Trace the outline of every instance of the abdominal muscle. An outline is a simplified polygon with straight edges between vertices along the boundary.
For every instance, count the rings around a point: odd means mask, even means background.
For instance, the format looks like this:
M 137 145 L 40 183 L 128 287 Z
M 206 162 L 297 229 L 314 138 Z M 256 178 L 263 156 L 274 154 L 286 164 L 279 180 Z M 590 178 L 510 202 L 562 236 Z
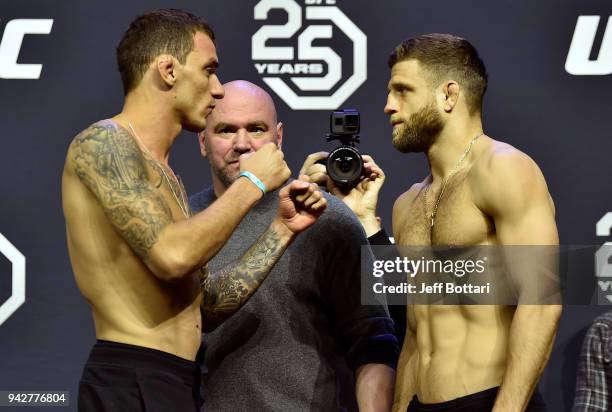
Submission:
M 125 302 L 118 301 L 113 304 L 114 310 L 97 306 L 102 302 L 98 302 L 92 307 L 97 339 L 124 343 L 163 351 L 188 360 L 194 360 L 201 341 L 200 298 L 195 298 L 189 303 L 185 302 L 184 305 L 169 304 L 163 299 L 156 299 L 157 307 L 139 304 L 135 302 Z M 142 316 L 145 311 L 151 312 L 148 316 Z
M 169 282 L 157 278 L 134 254 L 129 247 L 112 229 L 109 225 L 104 225 L 103 216 L 90 213 L 87 218 L 78 219 L 83 223 L 68 228 L 68 244 L 74 271 L 78 287 L 91 306 L 96 330 L 96 337 L 100 340 L 105 340 L 150 348 L 170 353 L 188 360 L 194 360 L 201 341 L 201 321 L 200 310 L 201 296 L 198 277 L 196 273 L 187 276 L 179 281 Z
M 496 306 L 474 305 L 469 306 L 439 305 L 416 305 L 409 308 L 409 323 L 412 331 L 419 330 L 416 336 L 417 350 L 412 361 L 416 363 L 416 384 L 417 396 L 422 403 L 438 403 L 458 398 L 500 385 L 505 371 L 507 356 L 508 337 L 514 308 L 507 306 Z

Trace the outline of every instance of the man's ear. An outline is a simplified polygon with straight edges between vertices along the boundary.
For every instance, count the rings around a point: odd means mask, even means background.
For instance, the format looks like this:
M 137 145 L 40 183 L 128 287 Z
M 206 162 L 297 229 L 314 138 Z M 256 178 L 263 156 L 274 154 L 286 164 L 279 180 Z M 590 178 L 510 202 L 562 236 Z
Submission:
M 454 81 L 448 81 L 443 87 L 442 91 L 444 100 L 443 103 L 443 108 L 445 112 L 449 113 L 453 110 L 457 103 L 459 99 L 460 91 L 460 87 L 458 83 Z
M 155 63 L 155 67 L 163 83 L 169 88 L 173 87 L 176 81 L 176 77 L 177 61 L 173 56 L 169 55 L 161 55 L 156 58 Z
M 278 122 L 276 126 L 277 138 L 277 147 L 280 149 L 282 149 L 283 128 L 283 124 L 282 122 Z
M 205 138 L 205 133 L 206 132 L 202 131 L 198 134 L 198 138 L 200 146 L 200 150 L 202 157 L 206 158 L 207 157 L 207 153 L 205 144 L 206 136 Z

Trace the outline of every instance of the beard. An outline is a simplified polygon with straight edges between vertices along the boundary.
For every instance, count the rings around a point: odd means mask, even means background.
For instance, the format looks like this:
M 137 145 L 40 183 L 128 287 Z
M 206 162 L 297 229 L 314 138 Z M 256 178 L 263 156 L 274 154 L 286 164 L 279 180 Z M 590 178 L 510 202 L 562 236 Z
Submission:
M 240 167 L 236 168 L 234 161 L 238 160 L 238 156 L 230 159 L 224 158 L 222 163 L 218 164 L 211 159 L 208 159 L 211 170 L 212 176 L 217 178 L 226 189 L 233 183 L 237 180 L 240 172 Z M 208 153 L 213 153 L 209 144 L 209 140 L 207 138 L 204 143 L 206 149 Z
M 402 123 L 394 128 L 392 134 L 392 142 L 395 148 L 402 153 L 419 152 L 426 152 L 431 146 L 443 128 L 444 124 L 441 116 L 434 104 L 430 103 L 411 115 L 407 122 Z
M 220 168 L 215 166 L 211 163 L 211 170 L 213 175 L 216 176 L 225 188 L 229 188 L 238 178 L 240 173 L 240 168 L 235 169 L 232 162 L 232 166 L 228 165 Z

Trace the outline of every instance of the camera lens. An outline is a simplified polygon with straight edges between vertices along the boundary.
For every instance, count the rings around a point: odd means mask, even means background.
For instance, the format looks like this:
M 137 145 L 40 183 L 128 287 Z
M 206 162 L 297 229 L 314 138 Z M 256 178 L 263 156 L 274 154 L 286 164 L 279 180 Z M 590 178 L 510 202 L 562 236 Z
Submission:
M 353 158 L 349 156 L 347 157 L 340 157 L 335 159 L 335 164 L 339 170 L 342 174 L 349 174 L 355 167 L 356 166 Z
M 357 184 L 363 172 L 363 162 L 359 153 L 355 148 L 348 146 L 341 146 L 332 151 L 329 156 L 327 162 L 327 172 L 331 179 L 339 186 L 343 188 L 350 188 Z

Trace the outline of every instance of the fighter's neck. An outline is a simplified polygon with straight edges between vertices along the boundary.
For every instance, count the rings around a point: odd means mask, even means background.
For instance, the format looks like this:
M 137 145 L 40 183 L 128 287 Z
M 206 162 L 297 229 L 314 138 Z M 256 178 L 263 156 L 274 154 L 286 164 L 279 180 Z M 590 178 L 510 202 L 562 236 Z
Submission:
M 175 118 L 168 106 L 155 101 L 151 97 L 143 94 L 129 95 L 126 99 L 122 112 L 112 119 L 116 121 L 132 133 L 137 135 L 135 136 L 157 160 L 167 164 L 171 147 L 174 141 L 182 129 L 181 125 Z
M 470 144 L 471 141 L 483 131 L 481 122 L 473 122 L 463 127 L 445 127 L 432 145 L 426 153 L 428 160 L 433 181 L 441 181 L 451 173 Z M 465 158 L 464 163 L 470 159 Z

